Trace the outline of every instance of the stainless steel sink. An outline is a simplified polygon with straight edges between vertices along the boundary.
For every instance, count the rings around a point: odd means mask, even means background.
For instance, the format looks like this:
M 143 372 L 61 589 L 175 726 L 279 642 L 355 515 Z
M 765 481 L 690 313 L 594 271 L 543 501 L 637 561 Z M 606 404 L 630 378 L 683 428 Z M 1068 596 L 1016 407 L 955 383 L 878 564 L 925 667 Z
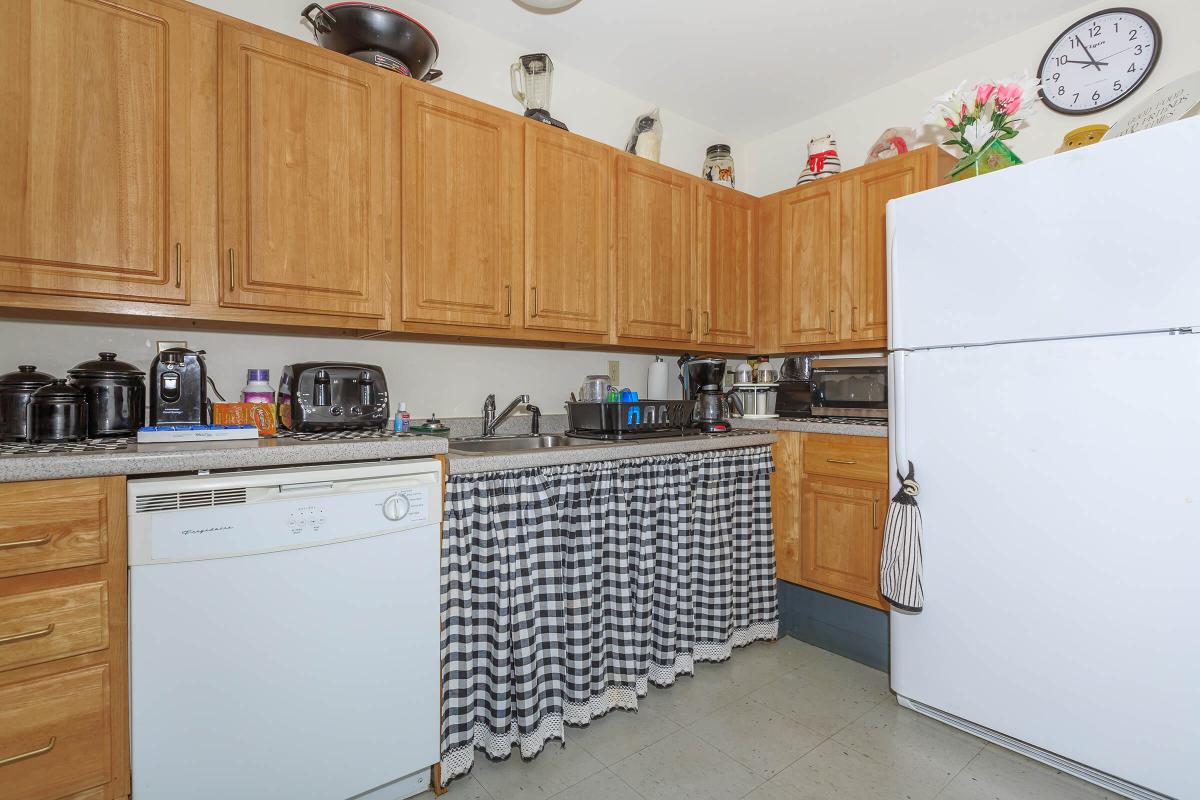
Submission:
M 559 434 L 544 434 L 542 435 L 531 435 L 484 437 L 452 439 L 449 446 L 450 451 L 475 454 L 488 453 L 513 452 L 569 447 L 596 445 L 597 442 L 586 439 L 574 438 Z

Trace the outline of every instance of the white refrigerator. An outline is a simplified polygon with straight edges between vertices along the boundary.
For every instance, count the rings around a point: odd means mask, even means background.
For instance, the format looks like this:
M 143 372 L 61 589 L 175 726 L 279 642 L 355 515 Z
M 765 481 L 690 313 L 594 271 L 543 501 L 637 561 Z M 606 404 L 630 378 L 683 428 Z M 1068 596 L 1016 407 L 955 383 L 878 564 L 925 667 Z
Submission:
M 892 470 L 914 463 L 923 518 L 924 611 L 891 613 L 891 683 L 901 703 L 1133 798 L 1200 798 L 1200 247 L 1200 119 L 1187 120 L 893 201 L 888 205 Z

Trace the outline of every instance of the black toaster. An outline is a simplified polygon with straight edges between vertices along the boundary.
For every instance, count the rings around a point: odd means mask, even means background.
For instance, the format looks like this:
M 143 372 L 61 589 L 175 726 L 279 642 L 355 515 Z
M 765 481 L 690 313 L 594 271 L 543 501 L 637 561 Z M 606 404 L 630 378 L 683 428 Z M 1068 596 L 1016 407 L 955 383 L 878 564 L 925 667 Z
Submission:
M 381 368 L 375 365 L 347 363 L 307 362 L 285 366 L 280 381 L 278 396 L 279 417 L 282 427 L 299 432 L 377 429 L 383 428 L 391 417 L 386 380 Z

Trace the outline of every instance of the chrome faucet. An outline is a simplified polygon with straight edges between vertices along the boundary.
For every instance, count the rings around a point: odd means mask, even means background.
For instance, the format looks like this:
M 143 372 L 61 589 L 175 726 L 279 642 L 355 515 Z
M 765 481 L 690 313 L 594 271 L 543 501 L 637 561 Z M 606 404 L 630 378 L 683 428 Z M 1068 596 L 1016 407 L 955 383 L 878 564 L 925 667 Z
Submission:
M 529 395 L 523 394 L 518 396 L 497 414 L 496 409 L 495 394 L 488 394 L 483 407 L 482 437 L 490 437 L 494 436 L 498 427 L 522 404 L 528 405 L 530 401 Z

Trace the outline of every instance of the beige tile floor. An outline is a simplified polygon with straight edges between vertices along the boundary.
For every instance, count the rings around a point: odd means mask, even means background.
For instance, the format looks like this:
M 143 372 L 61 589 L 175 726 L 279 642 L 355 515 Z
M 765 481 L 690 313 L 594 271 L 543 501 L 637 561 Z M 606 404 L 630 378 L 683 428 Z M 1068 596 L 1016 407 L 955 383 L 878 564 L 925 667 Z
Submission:
M 638 713 L 614 711 L 583 729 L 569 728 L 565 748 L 552 741 L 536 759 L 525 763 L 515 756 L 501 763 L 478 756 L 471 774 L 452 783 L 446 800 L 828 800 L 1092 800 L 1118 796 L 897 706 L 885 674 L 788 637 L 776 643 L 758 643 L 739 650 L 724 664 L 698 664 L 695 677 L 683 677 L 670 689 L 651 688 Z

